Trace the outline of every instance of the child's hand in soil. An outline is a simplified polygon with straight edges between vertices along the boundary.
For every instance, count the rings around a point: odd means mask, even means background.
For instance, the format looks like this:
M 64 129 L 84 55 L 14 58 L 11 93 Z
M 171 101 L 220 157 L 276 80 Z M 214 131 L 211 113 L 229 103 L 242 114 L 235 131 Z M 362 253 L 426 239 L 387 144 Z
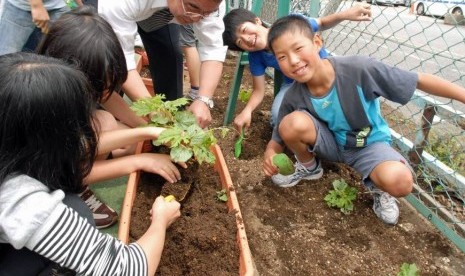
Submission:
M 252 112 L 245 109 L 234 119 L 234 125 L 237 131 L 240 133 L 244 127 L 244 131 L 245 131 L 249 128 L 251 124 Z
M 178 169 L 171 159 L 169 155 L 164 154 L 148 153 L 143 153 L 135 156 L 139 157 L 137 159 L 138 168 L 146 172 L 158 174 L 170 183 L 174 183 L 181 179 L 181 175 Z M 182 162 L 177 163 L 183 168 L 187 168 L 186 163 Z
M 165 228 L 172 224 L 180 215 L 180 203 L 175 200 L 167 201 L 164 200 L 163 196 L 158 196 L 155 200 L 150 211 L 152 223 L 159 223 Z

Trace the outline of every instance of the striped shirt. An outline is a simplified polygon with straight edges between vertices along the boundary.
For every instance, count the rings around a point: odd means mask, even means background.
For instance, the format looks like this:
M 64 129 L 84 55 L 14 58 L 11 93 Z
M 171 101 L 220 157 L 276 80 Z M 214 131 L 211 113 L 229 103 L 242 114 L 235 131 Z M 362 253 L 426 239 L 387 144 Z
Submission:
M 65 194 L 60 190 L 50 192 L 47 187 L 38 181 L 25 175 L 21 175 L 7 180 L 0 185 L 0 243 L 9 243 L 17 249 L 25 247 L 64 267 L 74 270 L 79 275 L 148 275 L 148 265 L 146 257 L 141 247 L 136 243 L 126 245 L 107 234 L 103 234 L 92 226 L 76 212 L 61 202 Z

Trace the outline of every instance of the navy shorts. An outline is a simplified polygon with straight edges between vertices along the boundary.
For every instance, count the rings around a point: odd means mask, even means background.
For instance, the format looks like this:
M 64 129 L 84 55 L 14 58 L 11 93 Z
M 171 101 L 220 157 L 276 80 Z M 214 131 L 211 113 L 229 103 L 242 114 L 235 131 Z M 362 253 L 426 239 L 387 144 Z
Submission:
M 313 147 L 309 147 L 309 152 L 315 153 L 318 158 L 334 162 L 343 163 L 348 165 L 353 168 L 362 175 L 362 180 L 367 187 L 374 185 L 369 178 L 370 174 L 376 166 L 385 161 L 398 161 L 405 164 L 412 170 L 406 159 L 386 142 L 377 142 L 362 148 L 353 148 L 347 149 L 337 144 L 334 136 L 325 123 L 316 118 L 307 112 L 306 113 L 310 116 L 317 130 L 317 137 L 315 145 Z

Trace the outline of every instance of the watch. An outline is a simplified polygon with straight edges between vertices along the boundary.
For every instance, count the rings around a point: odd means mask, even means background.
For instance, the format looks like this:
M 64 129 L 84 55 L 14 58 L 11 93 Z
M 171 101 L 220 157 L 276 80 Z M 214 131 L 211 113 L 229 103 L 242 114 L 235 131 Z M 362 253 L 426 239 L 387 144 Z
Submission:
M 210 109 L 214 107 L 214 103 L 212 99 L 206 96 L 199 96 L 201 95 L 197 96 L 194 100 L 199 100 L 206 104 Z

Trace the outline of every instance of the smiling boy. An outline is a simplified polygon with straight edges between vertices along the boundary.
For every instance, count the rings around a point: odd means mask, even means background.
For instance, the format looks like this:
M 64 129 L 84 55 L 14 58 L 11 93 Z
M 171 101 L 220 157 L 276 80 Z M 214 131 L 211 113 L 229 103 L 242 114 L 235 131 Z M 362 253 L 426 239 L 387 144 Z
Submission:
M 360 56 L 334 57 L 320 58 L 319 54 L 322 44 L 320 37 L 316 35 L 301 16 L 291 15 L 280 19 L 273 24 L 268 35 L 268 45 L 276 57 L 283 73 L 296 80 L 289 89 L 279 111 L 278 121 L 264 155 L 264 171 L 267 176 L 271 176 L 273 183 L 281 187 L 290 187 L 296 185 L 301 179 L 318 179 L 323 173 L 320 162 L 316 157 L 333 162 L 345 163 L 359 172 L 366 187 L 371 190 L 374 197 L 373 211 L 386 224 L 397 224 L 399 211 L 395 197 L 404 197 L 412 191 L 413 183 L 413 175 L 408 163 L 403 156 L 391 147 L 391 137 L 389 127 L 380 112 L 379 96 L 400 104 L 406 104 L 411 98 L 417 88 L 427 93 L 465 102 L 465 89 L 436 76 L 429 74 L 411 72 L 387 65 L 369 57 Z M 297 160 L 295 164 L 296 172 L 288 176 L 280 175 L 272 162 L 273 156 L 283 151 L 285 145 L 294 153 Z
M 263 100 L 265 92 L 265 71 L 267 67 L 271 67 L 280 70 L 277 61 L 267 47 L 267 38 L 269 30 L 255 14 L 248 10 L 240 8 L 230 11 L 223 19 L 225 26 L 223 37 L 224 44 L 228 46 L 230 50 L 239 51 L 249 51 L 249 66 L 253 79 L 253 90 L 252 95 L 248 102 L 242 111 L 234 120 L 234 124 L 237 130 L 250 128 L 252 113 Z M 370 5 L 358 5 L 344 11 L 340 12 L 317 19 L 311 18 L 306 18 L 313 31 L 316 32 L 326 30 L 345 20 L 360 21 L 369 21 L 371 16 Z M 275 124 L 280 104 L 288 87 L 293 81 L 292 79 L 285 77 L 284 82 L 274 100 L 271 112 L 271 126 Z M 329 55 L 328 51 L 322 46 L 319 53 L 321 57 L 325 57 Z

